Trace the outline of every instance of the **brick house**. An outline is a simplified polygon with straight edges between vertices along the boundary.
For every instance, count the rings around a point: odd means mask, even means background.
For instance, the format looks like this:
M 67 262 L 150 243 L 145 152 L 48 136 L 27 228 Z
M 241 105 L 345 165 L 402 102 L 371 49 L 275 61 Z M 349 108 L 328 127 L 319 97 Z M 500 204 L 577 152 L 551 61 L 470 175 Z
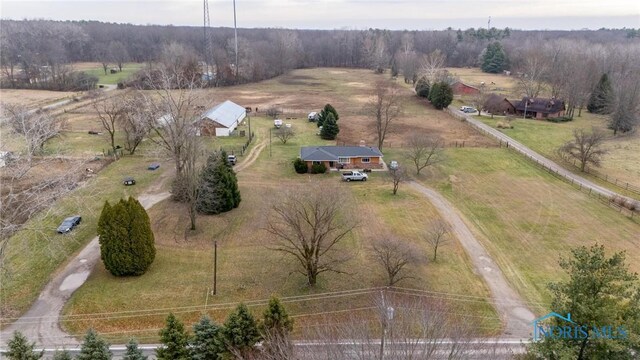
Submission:
M 348 169 L 380 169 L 384 168 L 384 164 L 382 160 L 383 155 L 378 148 L 374 147 L 360 146 L 313 146 L 309 147 L 302 147 L 300 151 L 300 157 L 310 169 L 313 164 L 323 163 L 329 170 Z
M 560 117 L 564 116 L 565 110 L 565 104 L 563 100 L 553 98 L 549 99 L 543 98 L 535 98 L 523 97 L 523 99 L 515 105 L 516 115 L 524 116 L 528 118 L 541 119 Z

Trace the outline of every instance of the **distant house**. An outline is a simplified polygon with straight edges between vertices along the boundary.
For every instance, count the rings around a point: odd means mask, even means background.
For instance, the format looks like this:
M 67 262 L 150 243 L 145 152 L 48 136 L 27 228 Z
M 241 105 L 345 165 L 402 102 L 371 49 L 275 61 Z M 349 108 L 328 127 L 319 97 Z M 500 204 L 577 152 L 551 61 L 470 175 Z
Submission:
M 523 99 L 515 105 L 516 114 L 530 118 L 541 119 L 559 117 L 564 116 L 565 110 L 565 103 L 561 100 L 553 98 L 549 99 L 543 98 L 535 98 L 523 97 Z
M 198 135 L 209 136 L 229 136 L 246 116 L 246 108 L 227 100 L 206 111 L 197 122 L 198 131 Z
M 460 81 L 456 81 L 451 85 L 454 95 L 472 95 L 477 94 L 481 91 L 477 88 L 466 84 Z
M 518 102 L 518 100 L 514 101 L 511 101 L 504 97 L 494 93 L 492 93 L 486 100 L 483 106 L 483 110 L 494 115 L 504 115 L 515 114 L 516 110 L 514 104 Z
M 377 147 L 357 146 L 313 146 L 311 147 L 302 147 L 300 153 L 300 158 L 307 163 L 309 169 L 314 164 L 318 164 L 323 163 L 329 169 L 380 169 L 384 167 L 382 160 L 383 155 Z

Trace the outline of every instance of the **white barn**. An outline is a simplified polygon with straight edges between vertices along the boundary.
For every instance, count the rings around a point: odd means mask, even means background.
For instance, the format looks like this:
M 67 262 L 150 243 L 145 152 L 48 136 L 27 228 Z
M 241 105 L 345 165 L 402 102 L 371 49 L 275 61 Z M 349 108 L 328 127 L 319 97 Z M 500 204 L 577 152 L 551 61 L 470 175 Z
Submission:
M 198 135 L 221 136 L 229 136 L 236 128 L 246 116 L 246 109 L 243 107 L 228 100 L 206 111 L 201 117 L 198 123 Z

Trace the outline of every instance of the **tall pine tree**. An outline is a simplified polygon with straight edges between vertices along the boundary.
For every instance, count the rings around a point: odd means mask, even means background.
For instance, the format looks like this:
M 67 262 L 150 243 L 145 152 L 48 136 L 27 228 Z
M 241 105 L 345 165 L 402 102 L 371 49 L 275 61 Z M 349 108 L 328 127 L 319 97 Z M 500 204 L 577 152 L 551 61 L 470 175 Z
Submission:
M 339 120 L 339 115 L 336 109 L 330 104 L 326 104 L 322 110 L 320 111 L 319 118 L 317 122 L 317 127 L 323 126 L 329 114 L 333 114 L 334 118 L 336 122 Z
M 322 129 L 320 135 L 322 139 L 329 140 L 335 140 L 336 137 L 340 130 L 338 125 L 333 114 L 334 113 L 329 112 L 324 121 Z
M 587 110 L 592 113 L 601 114 L 607 114 L 611 113 L 611 110 L 615 97 L 612 86 L 607 74 L 605 72 L 601 77 L 598 83 L 592 92 L 587 105 Z
M 497 41 L 488 45 L 483 55 L 481 67 L 482 71 L 489 73 L 501 73 L 507 67 L 508 63 L 506 54 L 501 44 Z
M 154 235 L 151 229 L 150 220 L 146 211 L 136 199 L 130 197 L 126 201 L 122 199 L 113 206 L 105 202 L 98 224 L 98 232 L 101 249 L 101 257 L 107 270 L 115 276 L 143 275 L 155 259 Z
M 189 343 L 189 337 L 185 330 L 183 323 L 177 319 L 173 313 L 170 313 L 166 320 L 166 325 L 160 332 L 162 346 L 156 350 L 156 355 L 158 360 L 189 360 L 189 351 L 188 347 Z
M 453 93 L 452 89 L 449 84 L 443 81 L 433 84 L 429 93 L 429 99 L 432 104 L 435 108 L 440 110 L 446 107 L 452 102 L 453 98 Z
M 290 334 L 293 329 L 293 320 L 289 318 L 288 314 L 285 308 L 278 298 L 272 297 L 269 302 L 268 306 L 263 313 L 263 320 L 259 327 L 263 339 L 262 346 L 269 358 L 287 358 L 286 354 L 290 354 L 293 348 L 290 338 Z
M 220 329 L 220 336 L 219 340 L 224 347 L 227 354 L 240 354 L 243 358 L 254 352 L 254 346 L 260 339 L 260 335 L 257 324 L 255 319 L 249 311 L 246 305 L 241 303 L 227 318 L 222 329 Z
M 225 349 L 218 340 L 220 327 L 216 324 L 207 316 L 203 316 L 198 323 L 193 326 L 194 336 L 191 345 L 191 360 L 203 360 L 216 359 L 223 353 Z
M 226 153 L 224 152 L 211 154 L 207 160 L 207 162 L 201 173 L 201 179 L 196 206 L 197 211 L 203 214 L 211 215 L 229 211 L 239 206 L 241 198 L 236 176 L 231 165 L 227 161 Z
M 45 352 L 38 353 L 34 351 L 35 343 L 29 343 L 28 340 L 22 333 L 15 331 L 12 338 L 8 343 L 8 351 L 6 354 L 7 358 L 11 360 L 36 360 L 42 358 Z
M 129 341 L 126 345 L 126 352 L 124 356 L 123 355 L 123 360 L 147 360 L 148 358 L 149 357 L 144 355 L 141 349 L 139 349 L 138 344 L 136 340 L 132 338 Z
M 80 353 L 76 356 L 75 360 L 109 360 L 112 358 L 112 354 L 109 349 L 109 344 L 96 333 L 93 329 L 89 329 L 87 333 L 81 346 Z

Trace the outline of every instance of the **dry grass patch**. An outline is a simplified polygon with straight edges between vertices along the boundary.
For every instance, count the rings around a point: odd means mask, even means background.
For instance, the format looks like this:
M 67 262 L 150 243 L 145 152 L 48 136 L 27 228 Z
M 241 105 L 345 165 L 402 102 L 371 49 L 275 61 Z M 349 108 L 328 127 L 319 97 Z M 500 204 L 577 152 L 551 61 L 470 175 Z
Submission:
M 30 108 L 36 108 L 63 100 L 82 95 L 80 92 L 62 92 L 58 91 L 36 90 L 14 89 L 0 89 L 0 104 L 10 103 L 13 104 L 18 104 L 26 106 Z

